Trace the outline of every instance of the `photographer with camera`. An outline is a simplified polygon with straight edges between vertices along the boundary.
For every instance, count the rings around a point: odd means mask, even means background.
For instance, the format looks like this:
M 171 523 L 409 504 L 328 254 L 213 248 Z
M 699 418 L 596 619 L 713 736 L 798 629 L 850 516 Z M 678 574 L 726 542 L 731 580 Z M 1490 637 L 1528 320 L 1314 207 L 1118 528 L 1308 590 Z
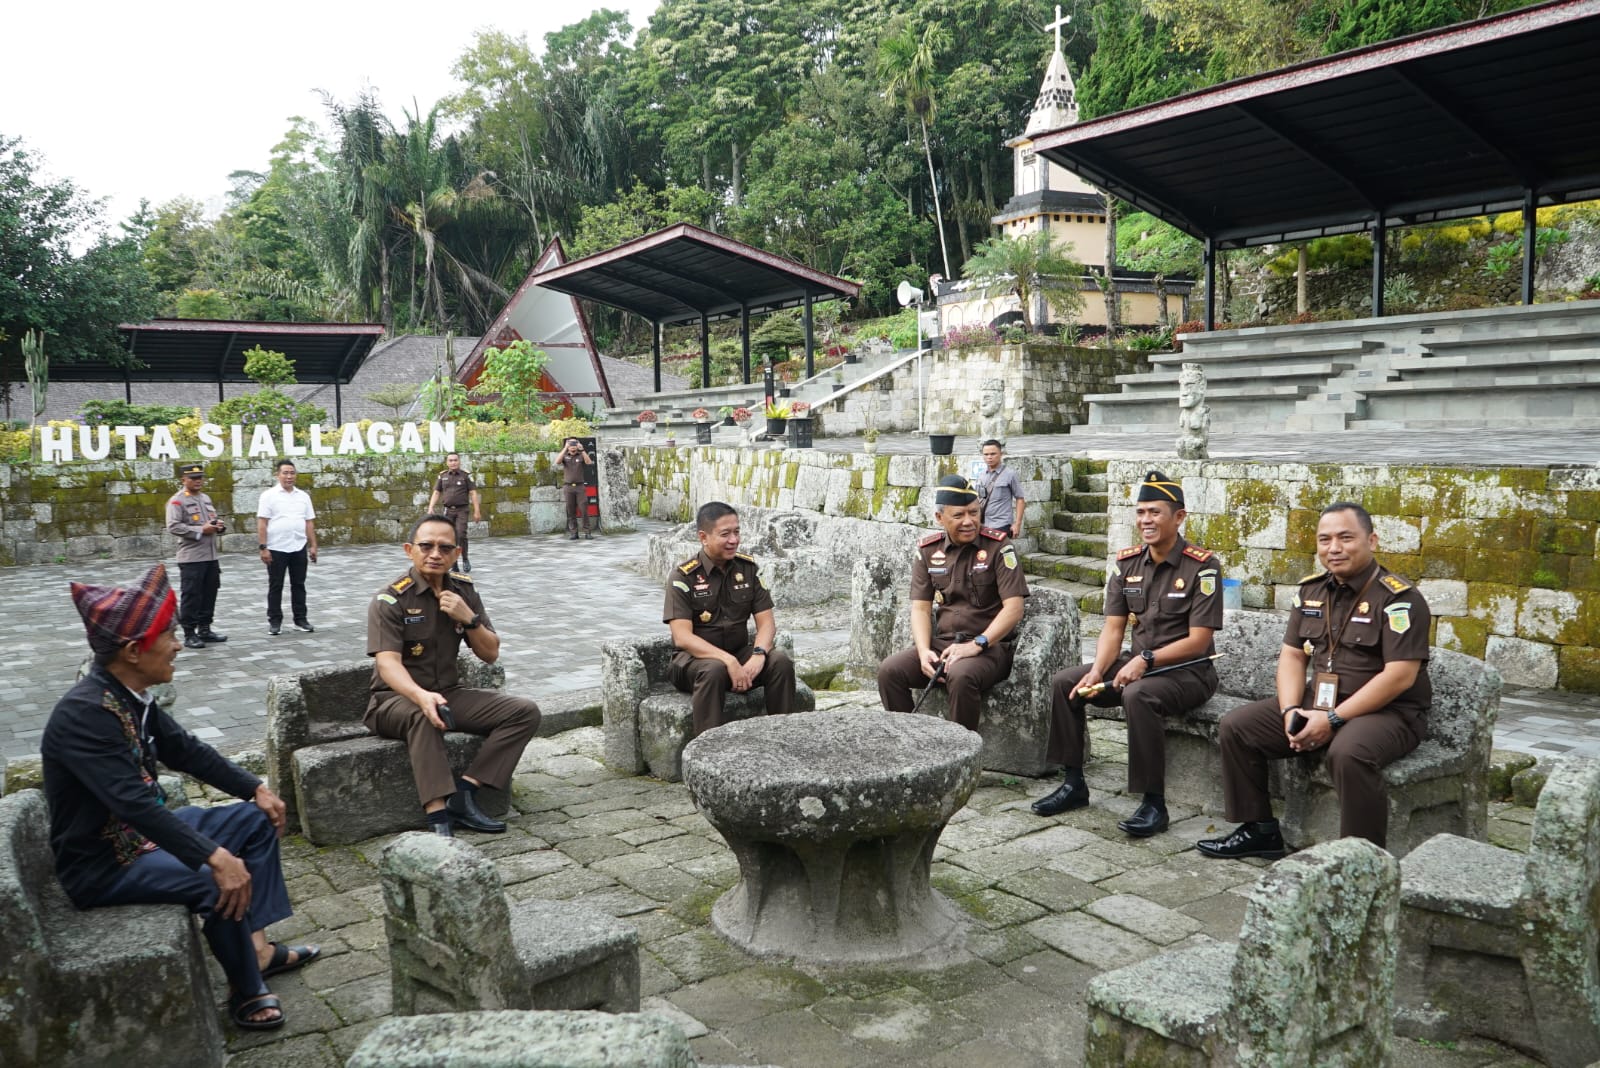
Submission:
M 184 646 L 191 649 L 202 649 L 208 644 L 225 642 L 228 637 L 211 629 L 220 581 L 219 539 L 227 527 L 204 489 L 205 472 L 202 464 L 190 463 L 180 467 L 180 490 L 167 504 L 166 529 L 179 540 L 176 554 L 181 580 L 179 619 L 184 631 Z

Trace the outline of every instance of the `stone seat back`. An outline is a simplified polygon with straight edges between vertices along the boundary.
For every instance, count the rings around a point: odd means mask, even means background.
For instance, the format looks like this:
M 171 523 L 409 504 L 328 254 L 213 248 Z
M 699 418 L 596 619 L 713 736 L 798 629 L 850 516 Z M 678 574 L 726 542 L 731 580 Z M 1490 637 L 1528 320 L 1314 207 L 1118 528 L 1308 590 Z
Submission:
M 505 1009 L 599 1009 L 609 1012 L 633 1012 L 638 1010 L 640 980 L 637 929 L 601 911 L 574 902 L 531 900 L 509 905 L 493 862 L 464 841 L 417 833 L 399 836 L 383 852 L 380 863 L 395 1015 Z
M 1430 835 L 1444 831 L 1482 839 L 1487 831 L 1487 772 L 1502 684 L 1499 672 L 1480 661 L 1452 651 L 1432 647 L 1428 669 L 1434 695 L 1424 738 L 1414 751 L 1383 769 L 1389 789 L 1389 849 L 1399 857 Z M 1166 719 L 1167 795 L 1216 815 L 1224 812 L 1219 734 L 1221 718 L 1237 706 L 1276 694 L 1276 666 L 1286 624 L 1281 613 L 1231 610 L 1216 637 L 1218 692 L 1198 709 Z M 1271 762 L 1272 793 L 1283 800 L 1283 836 L 1299 848 L 1339 836 L 1338 800 L 1321 754 Z M 1090 706 L 1090 714 L 1122 719 L 1121 708 L 1099 709 Z
M 1252 889 L 1237 945 L 1208 943 L 1155 957 L 1096 977 L 1089 984 L 1084 1063 L 1092 1068 L 1137 1064 L 1242 1065 L 1384 1064 L 1390 1043 L 1399 903 L 1399 869 L 1394 857 L 1363 839 L 1342 839 L 1317 845 L 1274 864 Z
M 1050 769 L 1046 759 L 1050 725 L 1050 678 L 1056 670 L 1080 661 L 1079 614 L 1076 599 L 1060 591 L 1036 586 L 1025 601 L 1025 615 L 1015 634 L 1012 673 L 986 694 L 978 732 L 983 739 L 982 766 L 987 770 L 1040 777 Z M 861 557 L 852 566 L 851 664 L 875 672 L 881 660 L 911 645 L 908 552 L 892 556 Z M 948 716 L 948 697 L 943 687 L 936 687 L 920 707 L 925 714 Z
M 1527 855 L 1450 834 L 1440 834 L 1424 842 L 1402 860 L 1402 940 L 1396 991 L 1398 1032 L 1445 1043 L 1474 1034 L 1510 1045 L 1554 1068 L 1582 1068 L 1600 1055 L 1600 759 L 1565 757 L 1549 776 L 1538 802 Z
M 649 638 L 611 641 L 602 645 L 602 712 L 606 765 L 635 775 L 645 771 L 668 782 L 682 781 L 682 749 L 693 739 L 692 706 L 690 695 L 679 692 L 668 680 L 668 670 L 676 650 L 669 635 Z M 736 720 L 765 714 L 765 691 L 757 686 L 743 694 L 729 692 L 724 699 L 724 711 Z M 795 711 L 814 711 L 816 697 L 808 684 L 796 679 Z M 793 657 L 793 635 L 779 631 L 773 644 Z
M 405 743 L 372 735 L 363 724 L 374 666 L 366 659 L 270 679 L 267 694 L 267 759 L 270 784 L 282 797 L 306 838 L 318 845 L 346 844 L 418 826 L 422 818 Z M 504 668 L 465 655 L 458 661 L 463 687 L 503 689 Z M 459 772 L 468 766 L 483 742 L 480 736 L 449 732 L 445 739 L 452 766 Z M 483 810 L 497 815 L 509 810 L 509 795 L 504 791 L 486 788 L 477 795 Z
M 60 888 L 48 842 L 49 815 L 42 791 L 30 789 L 0 798 L 0 959 L 0 1064 L 120 1065 L 155 1063 L 185 1066 L 211 1066 L 223 1063 L 223 1040 L 199 939 L 186 909 L 177 905 L 137 905 L 78 911 Z

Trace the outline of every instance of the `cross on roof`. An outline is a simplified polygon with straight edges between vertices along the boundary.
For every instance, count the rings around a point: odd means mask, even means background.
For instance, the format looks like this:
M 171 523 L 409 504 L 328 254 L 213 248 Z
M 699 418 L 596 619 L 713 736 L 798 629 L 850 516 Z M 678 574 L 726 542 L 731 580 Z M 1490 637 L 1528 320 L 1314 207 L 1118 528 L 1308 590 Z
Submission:
M 1063 16 L 1059 3 L 1054 9 L 1056 18 L 1054 22 L 1047 24 L 1045 29 L 1054 31 L 1055 52 L 1059 52 L 1061 47 L 1061 29 L 1070 23 L 1071 15 Z

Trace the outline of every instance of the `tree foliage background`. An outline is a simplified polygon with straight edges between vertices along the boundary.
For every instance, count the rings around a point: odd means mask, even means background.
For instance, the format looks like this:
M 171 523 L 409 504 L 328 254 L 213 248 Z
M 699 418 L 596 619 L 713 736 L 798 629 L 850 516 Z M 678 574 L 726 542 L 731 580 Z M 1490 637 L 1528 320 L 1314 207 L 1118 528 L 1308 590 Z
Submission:
M 0 136 L 0 358 L 14 363 L 23 331 L 41 329 L 56 359 L 117 352 L 115 323 L 156 314 L 260 319 L 381 321 L 394 332 L 481 334 L 547 242 L 560 238 L 570 255 L 591 252 L 672 222 L 689 221 L 865 284 L 856 315 L 892 309 L 897 281 L 962 271 L 1012 190 L 1012 153 L 1003 143 L 1023 130 L 1049 56 L 1053 0 L 665 0 L 643 28 L 613 10 L 599 10 L 539 41 L 488 29 L 451 65 L 460 89 L 431 107 L 392 108 L 372 92 L 349 101 L 325 97 L 322 115 L 290 117 L 281 141 L 264 149 L 265 169 L 236 171 L 225 211 L 213 219 L 187 199 L 152 206 L 114 228 L 70 181 L 46 178 L 24 144 Z M 1523 5 L 1513 0 L 1064 0 L 1072 20 L 1062 39 L 1086 119 L 1304 59 Z M 1162 269 L 1185 270 L 1190 257 L 1172 233 L 1140 222 L 1125 254 Z M 619 316 L 597 316 L 603 344 L 629 327 Z

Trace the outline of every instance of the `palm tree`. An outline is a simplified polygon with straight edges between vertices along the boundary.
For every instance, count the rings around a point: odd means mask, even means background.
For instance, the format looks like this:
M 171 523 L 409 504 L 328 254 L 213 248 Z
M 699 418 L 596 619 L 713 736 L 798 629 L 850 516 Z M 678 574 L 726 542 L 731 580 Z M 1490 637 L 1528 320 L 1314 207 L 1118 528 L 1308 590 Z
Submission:
M 919 39 L 909 24 L 901 23 L 879 42 L 876 69 L 886 97 L 899 99 L 909 113 L 917 118 L 920 126 L 934 202 L 945 277 L 952 276 L 942 216 L 942 211 L 931 151 L 929 124 L 935 113 L 935 102 L 932 85 L 936 54 L 950 43 L 949 33 L 938 22 L 927 25 Z
M 1036 296 L 1042 293 L 1050 306 L 1062 319 L 1069 318 L 1082 309 L 1083 301 L 1076 284 L 1085 268 L 1052 244 L 1050 231 L 1040 230 L 1021 238 L 994 237 L 979 245 L 964 266 L 963 275 L 974 282 L 973 288 L 987 298 L 1014 294 L 1018 298 L 1024 327 L 1033 330 L 1032 310 Z M 1052 279 L 1061 280 L 1064 284 L 1047 284 Z

